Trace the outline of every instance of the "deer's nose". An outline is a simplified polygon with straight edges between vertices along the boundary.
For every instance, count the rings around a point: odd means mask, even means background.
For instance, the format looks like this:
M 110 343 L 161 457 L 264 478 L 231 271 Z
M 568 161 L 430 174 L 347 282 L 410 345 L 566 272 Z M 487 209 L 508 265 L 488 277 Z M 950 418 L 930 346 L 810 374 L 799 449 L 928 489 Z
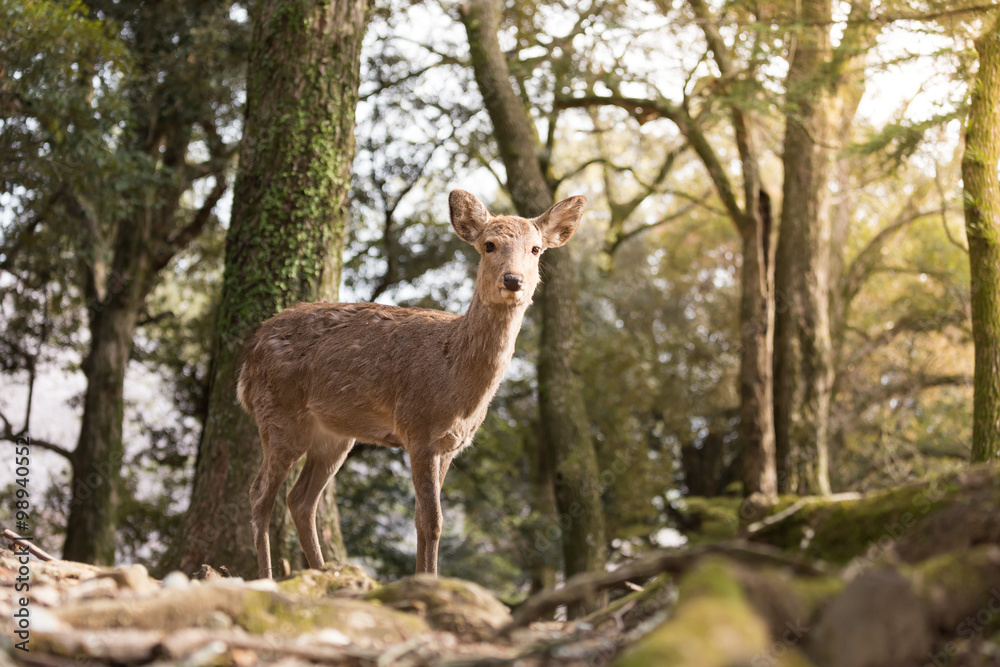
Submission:
M 503 276 L 503 283 L 506 289 L 514 292 L 521 290 L 523 283 L 522 277 L 511 273 L 508 273 Z

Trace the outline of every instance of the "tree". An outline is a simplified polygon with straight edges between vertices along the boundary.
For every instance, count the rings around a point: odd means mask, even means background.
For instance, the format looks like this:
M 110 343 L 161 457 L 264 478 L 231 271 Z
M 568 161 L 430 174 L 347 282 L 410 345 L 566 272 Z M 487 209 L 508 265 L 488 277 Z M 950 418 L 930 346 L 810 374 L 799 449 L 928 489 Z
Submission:
M 706 75 L 693 89 L 699 91 L 697 96 L 684 91 L 682 102 L 674 104 L 665 93 L 640 97 L 623 94 L 618 81 L 601 82 L 612 94 L 561 95 L 556 102 L 563 107 L 594 107 L 603 105 L 623 107 L 640 125 L 658 118 L 667 118 L 673 123 L 702 163 L 723 206 L 741 239 L 743 260 L 742 264 L 740 313 L 741 351 L 739 380 L 740 414 L 741 477 L 746 495 L 758 494 L 769 501 L 777 494 L 773 413 L 773 377 L 772 373 L 774 310 L 774 230 L 770 197 L 761 170 L 762 152 L 758 138 L 757 98 L 761 92 L 755 77 L 761 55 L 759 49 L 752 51 L 744 73 L 740 68 L 741 63 L 726 43 L 718 26 L 718 19 L 704 0 L 690 0 L 686 4 L 702 31 L 718 73 Z M 717 104 L 730 121 L 741 168 L 741 188 L 734 185 L 718 147 L 709 138 L 710 123 L 715 119 Z M 662 6 L 665 14 L 672 6 L 664 2 Z M 713 94 L 700 99 L 707 91 Z
M 1000 162 L 1000 19 L 994 19 L 992 26 L 975 42 L 979 58 L 979 69 L 972 92 L 965 137 L 965 152 L 962 159 L 966 232 L 968 238 L 971 280 L 971 308 L 975 355 L 972 456 L 973 461 L 985 461 L 1000 456 L 1000 178 L 997 173 Z
M 145 305 L 164 268 L 207 227 L 217 223 L 212 211 L 227 189 L 226 176 L 235 150 L 222 137 L 238 109 L 235 81 L 240 77 L 242 29 L 229 15 L 229 4 L 109 2 L 76 3 L 72 6 L 43 2 L 2 6 L 13 49 L 9 77 L 3 79 L 5 143 L 16 166 L 5 165 L 5 190 L 26 192 L 5 244 L 6 269 L 18 272 L 19 250 L 63 236 L 50 250 L 49 267 L 37 287 L 48 293 L 70 294 L 85 315 L 89 339 L 82 367 L 86 379 L 81 430 L 75 450 L 49 446 L 70 460 L 72 479 L 64 558 L 106 564 L 114 561 L 122 489 L 124 376 L 133 352 L 133 335 L 145 316 Z M 45 99 L 60 89 L 70 91 L 61 101 Z M 64 281 L 62 290 L 48 289 L 54 281 Z M 8 421 L 5 436 L 15 435 Z M 116 46 L 106 46 L 109 34 Z
M 235 387 L 242 344 L 256 325 L 291 304 L 323 298 L 337 300 L 354 144 L 354 125 L 360 75 L 360 54 L 366 21 L 366 0 L 338 0 L 331 3 L 267 0 L 255 5 L 247 84 L 247 110 L 231 225 L 227 238 L 222 300 L 214 341 L 208 416 L 198 455 L 192 498 L 175 558 L 182 569 L 193 570 L 202 562 L 220 563 L 245 576 L 254 576 L 256 565 L 249 515 L 248 490 L 260 462 L 259 436 L 251 419 L 235 404 Z M 321 535 L 335 557 L 344 557 L 332 493 L 327 492 L 327 519 L 321 519 Z M 284 511 L 272 514 L 272 541 L 277 559 L 287 554 Z
M 539 307 L 542 319 L 538 366 L 539 420 L 544 448 L 550 456 L 556 501 L 562 516 L 567 519 L 563 535 L 563 551 L 566 576 L 603 567 L 605 559 L 605 539 L 596 456 L 579 379 L 573 367 L 580 341 L 578 285 L 572 256 L 564 249 L 543 255 L 543 282 Z M 497 36 L 500 19 L 499 4 L 492 0 L 477 0 L 462 5 L 462 18 L 468 37 L 473 70 L 486 109 L 492 122 L 494 135 L 507 175 L 506 186 L 517 210 L 522 216 L 535 216 L 546 210 L 553 202 L 554 188 L 539 157 L 538 133 L 511 84 L 511 74 Z M 549 136 L 554 137 L 555 115 L 549 118 Z M 582 613 L 584 609 L 573 609 L 571 613 Z

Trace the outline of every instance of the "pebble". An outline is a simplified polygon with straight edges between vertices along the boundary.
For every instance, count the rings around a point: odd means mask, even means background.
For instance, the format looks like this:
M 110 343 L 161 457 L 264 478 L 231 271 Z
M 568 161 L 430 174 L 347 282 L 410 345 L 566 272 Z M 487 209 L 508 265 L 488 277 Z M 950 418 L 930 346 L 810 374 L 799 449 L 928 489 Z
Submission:
M 185 589 L 191 587 L 191 581 L 183 572 L 177 571 L 172 571 L 162 580 L 162 587 L 165 589 Z

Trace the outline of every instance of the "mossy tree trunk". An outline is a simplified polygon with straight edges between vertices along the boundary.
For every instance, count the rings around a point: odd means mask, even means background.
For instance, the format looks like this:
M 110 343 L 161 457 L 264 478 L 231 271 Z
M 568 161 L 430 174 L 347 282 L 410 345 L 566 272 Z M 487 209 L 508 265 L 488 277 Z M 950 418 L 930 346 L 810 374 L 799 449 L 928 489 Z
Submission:
M 572 368 L 580 343 L 580 319 L 577 275 L 570 247 L 547 251 L 542 258 L 543 281 L 538 307 L 543 315 L 538 367 L 539 407 L 542 442 L 552 466 L 556 503 L 559 511 L 566 576 L 602 568 L 606 559 L 604 526 L 597 458 L 579 378 Z M 462 14 L 468 37 L 475 78 L 494 128 L 494 133 L 507 174 L 507 188 L 519 213 L 525 216 L 537 216 L 553 204 L 554 192 L 539 158 L 539 140 L 533 124 L 511 84 L 510 73 L 497 37 L 500 11 L 498 4 L 491 0 L 475 0 L 462 5 Z M 582 614 L 585 608 L 570 609 L 572 615 Z
M 801 6 L 799 28 L 786 80 L 786 120 L 782 162 L 784 169 L 782 209 L 776 253 L 775 286 L 774 418 L 779 491 L 807 494 L 830 494 L 828 455 L 829 415 L 833 376 L 829 291 L 831 226 L 828 182 L 831 164 L 831 86 L 826 73 L 832 54 L 829 30 L 831 7 L 830 0 L 805 0 Z
M 1000 457 L 1000 180 L 997 173 L 1000 160 L 1000 19 L 995 19 L 991 27 L 975 42 L 979 57 L 979 71 L 973 88 L 967 124 L 962 169 L 964 187 L 965 217 L 970 259 L 972 320 L 975 355 L 972 457 L 975 462 Z
M 332 2 L 265 0 L 254 5 L 252 40 L 249 59 L 246 118 L 230 229 L 227 237 L 222 301 L 213 349 L 208 418 L 199 451 L 192 498 L 174 560 L 181 569 L 191 571 L 204 562 L 226 566 L 236 574 L 251 577 L 258 575 L 250 523 L 248 491 L 262 459 L 256 426 L 235 402 L 235 386 L 243 343 L 258 324 L 288 306 L 320 298 L 335 299 L 339 283 L 354 147 L 354 125 L 360 75 L 360 53 L 366 22 L 367 0 L 336 0 Z M 332 491 L 326 495 L 328 518 L 320 518 L 320 532 L 326 542 L 325 556 L 344 557 Z M 284 504 L 280 502 L 272 517 L 272 539 L 275 559 L 291 558 Z

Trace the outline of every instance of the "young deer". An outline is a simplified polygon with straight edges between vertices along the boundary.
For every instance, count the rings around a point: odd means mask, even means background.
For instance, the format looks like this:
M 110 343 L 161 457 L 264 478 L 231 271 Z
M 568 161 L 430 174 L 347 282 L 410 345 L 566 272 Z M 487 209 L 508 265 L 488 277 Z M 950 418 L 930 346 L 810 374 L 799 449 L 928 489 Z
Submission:
M 436 573 L 438 544 L 442 526 L 440 488 L 452 460 L 473 438 L 510 362 L 524 314 L 539 281 L 538 261 L 543 250 L 564 245 L 577 229 L 587 199 L 581 196 L 566 198 L 535 219 L 490 215 L 485 206 L 469 193 L 455 189 L 449 197 L 451 224 L 460 237 L 477 248 L 481 256 L 472 302 L 464 317 L 433 310 L 366 303 L 351 304 L 307 303 L 292 307 L 265 322 L 247 343 L 237 389 L 239 402 L 257 422 L 263 447 L 263 463 L 249 491 L 260 577 L 271 577 L 268 526 L 277 492 L 296 462 L 305 454 L 305 465 L 287 500 L 309 567 L 322 568 L 323 561 L 314 518 L 322 490 L 344 462 L 355 441 L 407 449 L 416 496 L 417 572 Z

